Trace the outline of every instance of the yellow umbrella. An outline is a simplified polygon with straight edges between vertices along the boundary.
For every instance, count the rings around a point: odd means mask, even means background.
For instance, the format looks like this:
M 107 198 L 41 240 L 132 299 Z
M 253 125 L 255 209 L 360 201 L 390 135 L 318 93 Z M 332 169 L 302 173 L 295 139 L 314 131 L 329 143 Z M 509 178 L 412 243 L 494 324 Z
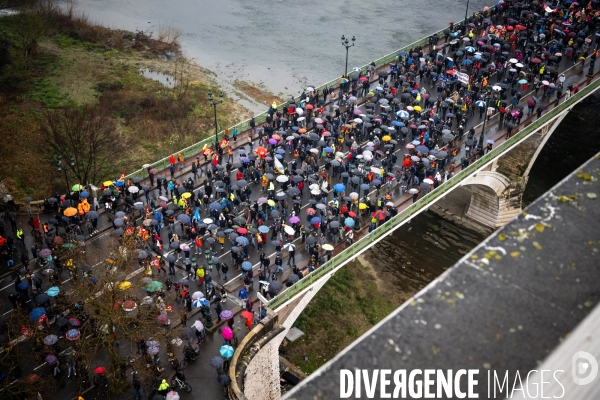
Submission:
M 422 108 L 419 106 L 414 106 L 414 110 L 417 111 L 422 111 Z
M 369 207 L 364 203 L 360 203 L 359 205 L 359 209 L 362 210 L 366 209 Z
M 106 186 L 112 186 L 113 184 L 113 182 L 111 181 L 107 181 L 103 182 L 103 185 Z
M 275 206 L 275 202 L 272 200 L 268 200 L 267 204 L 270 206 Z
M 131 282 L 127 281 L 124 281 L 120 283 L 118 287 L 119 287 L 120 290 L 125 290 L 131 287 L 132 286 Z
M 186 199 L 191 197 L 193 195 L 189 192 L 186 192 L 181 195 L 181 196 Z
M 71 217 L 77 214 L 77 209 L 73 207 L 69 207 L 64 210 L 63 214 L 68 217 Z
M 382 140 L 385 141 L 389 141 L 391 140 L 391 136 L 387 135 L 386 135 L 382 137 Z

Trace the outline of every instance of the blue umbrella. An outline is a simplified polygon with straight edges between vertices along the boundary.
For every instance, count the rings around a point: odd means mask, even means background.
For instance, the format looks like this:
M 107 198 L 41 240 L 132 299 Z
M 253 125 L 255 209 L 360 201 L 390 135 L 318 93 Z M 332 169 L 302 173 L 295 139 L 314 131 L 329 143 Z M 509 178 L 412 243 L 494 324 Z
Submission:
M 44 308 L 40 307 L 36 308 L 34 308 L 30 313 L 30 319 L 35 322 L 36 320 L 37 322 L 42 315 L 46 315 L 46 311 Z
M 202 306 L 202 302 L 200 301 L 203 299 L 194 299 L 192 303 L 193 307 L 197 308 Z
M 408 56 L 408 55 L 409 54 L 404 51 L 400 51 L 398 54 L 399 57 L 403 57 Z
M 413 94 L 417 94 L 420 92 L 417 90 L 412 90 L 411 94 L 412 93 Z
M 429 152 L 429 148 L 426 146 L 417 146 L 416 149 L 417 152 L 423 153 L 427 153 Z
M 200 302 L 201 306 L 206 307 L 210 307 L 210 303 L 208 299 L 203 298 L 199 300 L 201 301 Z
M 216 202 L 214 202 L 209 204 L 209 207 L 211 210 L 220 211 L 223 207 L 220 203 Z
M 300 129 L 298 126 L 294 126 L 293 125 L 292 130 L 297 131 Z
M 251 160 L 247 157 L 243 157 L 241 160 L 241 161 L 247 163 L 245 162 L 250 162 Z
M 468 65 L 472 64 L 472 60 L 468 59 L 466 59 L 462 61 L 462 65 Z
M 236 238 L 236 242 L 242 246 L 245 246 L 249 244 L 249 242 L 247 238 L 242 236 L 240 236 Z
M 29 287 L 28 283 L 22 282 L 17 285 L 17 289 L 22 290 L 23 290 L 23 291 L 28 289 Z
M 53 297 L 57 296 L 60 291 L 61 290 L 57 287 L 55 286 L 50 288 L 49 288 L 47 292 L 48 296 Z
M 392 125 L 399 127 L 403 127 L 406 125 L 403 122 L 394 120 L 394 121 L 391 122 Z
M 334 149 L 330 147 L 327 147 L 324 149 L 326 153 L 333 153 L 334 151 Z
M 370 186 L 367 184 L 361 184 L 360 187 L 361 190 L 368 190 Z
M 418 140 L 414 140 L 412 143 L 413 145 L 418 146 L 422 143 Z
M 187 214 L 180 214 L 177 218 L 177 220 L 183 223 L 188 223 L 192 220 L 191 219 Z
M 80 198 L 88 198 L 89 196 L 89 192 L 85 191 L 82 191 L 80 194 Z
M 117 186 L 122 186 L 124 185 L 124 181 L 118 181 L 114 184 Z
M 464 49 L 468 52 L 470 52 L 474 53 L 476 50 L 475 48 L 471 46 L 468 46 Z
M 408 111 L 404 110 L 399 110 L 396 115 L 401 118 L 405 119 L 409 117 L 409 115 Z
M 276 154 L 281 154 L 281 155 L 285 154 L 285 150 L 283 149 L 278 149 L 277 151 L 276 149 Z
M 266 226 L 266 225 L 262 225 L 258 227 L 259 232 L 264 233 L 270 232 L 269 231 L 269 227 Z
M 252 263 L 248 261 L 244 261 L 241 266 L 244 271 L 248 271 L 252 270 Z
M 311 224 L 317 224 L 321 222 L 321 218 L 319 217 L 313 217 L 310 221 Z
M 334 187 L 334 190 L 339 193 L 339 192 L 343 192 L 346 188 L 346 186 L 345 185 L 341 183 L 336 183 Z
M 349 217 L 347 218 L 346 218 L 344 222 L 345 226 L 350 227 L 348 228 L 353 228 L 355 224 L 355 220 Z
M 220 354 L 225 358 L 230 358 L 233 356 L 234 352 L 234 348 L 228 345 L 225 345 L 220 348 Z
M 476 54 L 474 57 L 475 59 L 480 60 L 482 59 L 481 55 Z

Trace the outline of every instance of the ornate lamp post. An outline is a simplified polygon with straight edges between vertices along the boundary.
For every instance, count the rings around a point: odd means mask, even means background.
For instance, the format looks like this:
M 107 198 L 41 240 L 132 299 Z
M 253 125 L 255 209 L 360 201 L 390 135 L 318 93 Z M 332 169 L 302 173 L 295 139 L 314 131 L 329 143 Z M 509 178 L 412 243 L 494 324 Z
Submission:
M 212 105 L 214 110 L 214 114 L 215 134 L 215 151 L 216 151 L 218 144 L 218 132 L 217 113 L 217 105 L 223 102 L 223 98 L 224 96 L 222 92 L 222 90 L 219 94 L 219 100 L 215 100 L 211 91 L 209 89 L 208 93 L 208 97 L 210 105 Z
M 344 77 L 346 77 L 348 73 L 347 68 L 348 70 L 348 58 L 349 48 L 354 46 L 356 39 L 354 35 L 351 40 L 353 44 L 349 44 L 349 40 L 343 35 L 342 34 L 341 41 L 342 45 L 346 48 L 346 55 L 345 70 Z
M 70 157 L 69 162 L 68 164 L 63 164 L 61 155 L 57 155 L 57 168 L 59 172 L 64 172 L 67 188 L 67 194 L 69 194 L 71 190 L 70 189 L 67 172 L 73 169 L 75 164 L 75 159 L 74 157 Z

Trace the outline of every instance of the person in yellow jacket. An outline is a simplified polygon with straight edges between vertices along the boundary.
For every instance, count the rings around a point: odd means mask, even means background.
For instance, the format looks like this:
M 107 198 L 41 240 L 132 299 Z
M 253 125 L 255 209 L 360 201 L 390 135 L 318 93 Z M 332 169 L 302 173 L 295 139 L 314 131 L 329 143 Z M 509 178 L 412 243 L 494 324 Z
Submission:
M 170 388 L 169 384 L 167 383 L 166 379 L 163 379 L 159 386 L 157 390 L 162 396 L 166 396 Z

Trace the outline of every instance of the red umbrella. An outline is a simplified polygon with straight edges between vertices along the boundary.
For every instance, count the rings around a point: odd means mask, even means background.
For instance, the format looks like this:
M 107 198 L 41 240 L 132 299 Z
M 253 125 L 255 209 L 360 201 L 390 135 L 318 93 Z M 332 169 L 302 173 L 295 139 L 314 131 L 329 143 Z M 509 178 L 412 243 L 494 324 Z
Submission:
M 348 213 L 349 217 L 355 218 L 356 217 L 356 213 L 352 211 L 351 211 L 349 212 Z
M 94 369 L 94 373 L 97 374 L 104 374 L 106 371 L 107 370 L 103 367 L 98 367 Z
M 306 104 L 305 107 L 306 109 L 311 110 L 315 107 L 311 104 Z
M 248 319 L 252 319 L 254 316 L 254 314 L 248 311 L 243 311 L 241 314 L 242 318 Z
M 537 64 L 541 63 L 541 60 L 538 58 L 533 58 L 529 61 L 532 63 Z
M 242 234 L 247 234 L 248 232 L 249 231 L 245 228 L 240 227 L 240 228 L 237 229 L 237 233 Z
M 384 220 L 385 220 L 386 214 L 383 210 L 378 210 L 372 214 L 373 217 L 381 221 Z
M 265 156 L 268 152 L 266 148 L 262 147 L 257 147 L 254 152 L 260 156 Z

